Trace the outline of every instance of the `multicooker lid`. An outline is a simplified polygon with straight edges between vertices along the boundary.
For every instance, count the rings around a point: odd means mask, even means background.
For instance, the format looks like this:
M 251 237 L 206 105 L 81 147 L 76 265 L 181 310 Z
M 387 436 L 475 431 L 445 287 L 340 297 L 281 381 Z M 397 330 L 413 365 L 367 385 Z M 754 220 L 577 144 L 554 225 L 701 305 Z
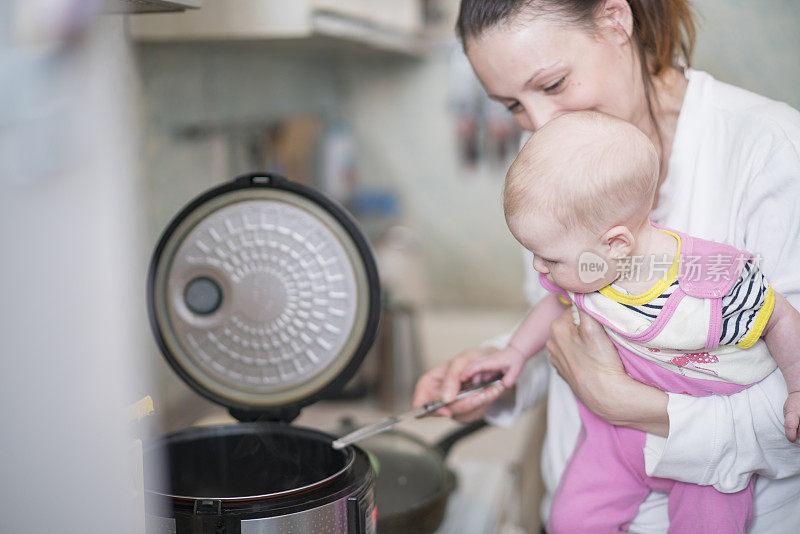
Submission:
M 173 219 L 159 241 L 151 262 L 148 283 L 148 308 L 151 325 L 162 352 L 175 371 L 196 391 L 235 412 L 265 414 L 268 418 L 291 419 L 300 408 L 343 386 L 359 366 L 375 335 L 379 316 L 380 291 L 376 267 L 366 240 L 346 212 L 318 192 L 275 175 L 250 174 L 213 189 L 194 199 Z

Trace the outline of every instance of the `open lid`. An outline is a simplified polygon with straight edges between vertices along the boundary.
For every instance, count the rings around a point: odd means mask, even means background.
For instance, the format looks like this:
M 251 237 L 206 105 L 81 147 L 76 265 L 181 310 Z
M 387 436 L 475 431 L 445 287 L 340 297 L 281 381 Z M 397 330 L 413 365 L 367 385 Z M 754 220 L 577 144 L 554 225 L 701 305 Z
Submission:
M 162 235 L 151 260 L 148 281 L 148 310 L 153 333 L 170 366 L 198 393 L 228 408 L 240 419 L 293 419 L 301 408 L 342 387 L 354 373 L 374 340 L 379 318 L 380 294 L 376 265 L 365 238 L 345 211 L 320 193 L 276 175 L 249 174 L 205 192 L 188 204 L 171 222 Z

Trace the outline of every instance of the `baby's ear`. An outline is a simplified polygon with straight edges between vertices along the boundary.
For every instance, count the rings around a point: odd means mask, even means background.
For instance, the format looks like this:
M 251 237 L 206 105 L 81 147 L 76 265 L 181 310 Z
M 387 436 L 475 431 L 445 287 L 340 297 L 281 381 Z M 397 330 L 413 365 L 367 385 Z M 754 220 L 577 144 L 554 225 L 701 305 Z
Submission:
M 635 239 L 632 233 L 626 226 L 618 225 L 608 230 L 601 238 L 602 244 L 607 247 L 608 253 L 611 258 L 619 260 L 629 256 L 632 252 L 635 244 Z

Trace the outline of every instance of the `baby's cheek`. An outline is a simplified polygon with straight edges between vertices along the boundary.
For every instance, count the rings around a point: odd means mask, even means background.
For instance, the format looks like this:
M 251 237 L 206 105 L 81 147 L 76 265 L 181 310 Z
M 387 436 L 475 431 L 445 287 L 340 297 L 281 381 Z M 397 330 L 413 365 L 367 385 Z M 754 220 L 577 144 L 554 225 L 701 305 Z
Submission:
M 570 265 L 559 264 L 555 270 L 558 276 L 563 280 L 568 281 L 571 283 L 575 283 L 578 279 L 578 274 L 577 269 Z

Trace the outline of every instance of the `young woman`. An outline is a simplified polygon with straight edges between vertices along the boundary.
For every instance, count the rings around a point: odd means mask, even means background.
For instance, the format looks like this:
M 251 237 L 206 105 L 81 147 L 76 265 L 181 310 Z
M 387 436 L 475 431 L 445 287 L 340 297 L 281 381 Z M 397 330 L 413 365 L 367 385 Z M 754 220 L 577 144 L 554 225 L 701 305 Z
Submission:
M 795 308 L 800 308 L 800 213 L 800 113 L 787 106 L 720 82 L 705 73 L 677 66 L 690 61 L 694 30 L 690 5 L 684 0 L 462 0 L 457 28 L 468 58 L 490 97 L 506 105 L 523 129 L 534 130 L 556 116 L 576 110 L 594 109 L 620 117 L 639 127 L 657 146 L 661 163 L 659 189 L 651 215 L 654 222 L 709 240 L 723 241 L 759 254 L 761 268 Z M 455 405 L 441 413 L 465 422 L 484 416 L 498 424 L 511 424 L 520 412 L 548 394 L 548 428 L 543 457 L 543 472 L 548 495 L 543 504 L 543 516 L 548 516 L 549 502 L 577 439 L 580 425 L 573 394 L 605 421 L 648 432 L 644 456 L 648 475 L 713 486 L 726 493 L 743 489 L 751 473 L 758 473 L 752 532 L 800 532 L 800 447 L 783 438 L 781 409 L 788 393 L 778 370 L 754 387 L 735 395 L 698 398 L 666 393 L 633 380 L 626 374 L 614 346 L 596 321 L 582 313 L 577 327 L 568 313 L 554 323 L 548 347 L 555 374 L 542 356 L 530 360 L 512 393 L 491 392 Z M 425 373 L 416 386 L 415 406 L 436 398 L 452 398 L 459 387 L 459 374 L 472 359 L 504 346 L 507 338 L 499 337 Z M 670 521 L 665 496 L 653 492 L 641 506 L 629 532 L 667 532 Z M 526 295 L 533 304 L 544 295 L 529 261 Z

